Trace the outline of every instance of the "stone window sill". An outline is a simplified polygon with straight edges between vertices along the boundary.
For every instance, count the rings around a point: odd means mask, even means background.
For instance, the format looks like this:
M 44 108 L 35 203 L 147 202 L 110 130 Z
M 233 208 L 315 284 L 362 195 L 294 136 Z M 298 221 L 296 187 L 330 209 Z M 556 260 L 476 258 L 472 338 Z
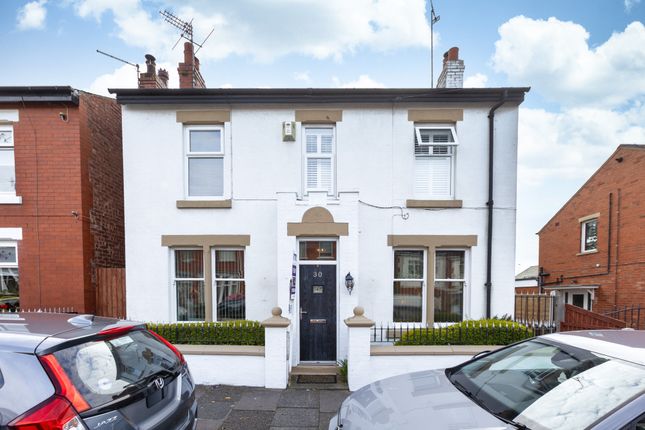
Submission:
M 585 251 L 575 254 L 578 256 L 582 256 L 592 254 L 594 254 L 600 252 L 596 249 L 594 250 Z
M 22 198 L 21 196 L 11 195 L 0 195 L 0 204 L 15 204 L 17 205 L 22 204 Z
M 406 207 L 409 208 L 460 208 L 464 205 L 462 200 L 425 200 L 407 199 L 406 202 Z
M 226 200 L 177 200 L 176 204 L 177 208 L 182 209 L 228 209 L 232 207 L 232 202 L 231 198 Z

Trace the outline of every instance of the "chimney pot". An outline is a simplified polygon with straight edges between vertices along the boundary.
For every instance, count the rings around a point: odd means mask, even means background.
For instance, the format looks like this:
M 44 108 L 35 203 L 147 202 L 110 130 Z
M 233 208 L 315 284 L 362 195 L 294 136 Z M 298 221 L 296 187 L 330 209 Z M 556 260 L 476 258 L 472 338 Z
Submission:
M 206 88 L 205 83 L 199 69 L 199 62 L 198 58 L 194 56 L 194 46 L 189 42 L 184 42 L 184 62 L 178 64 L 178 69 L 180 88 Z
M 168 71 L 164 69 L 159 69 L 158 75 L 158 79 L 160 82 L 162 88 L 168 88 L 168 84 L 169 76 Z

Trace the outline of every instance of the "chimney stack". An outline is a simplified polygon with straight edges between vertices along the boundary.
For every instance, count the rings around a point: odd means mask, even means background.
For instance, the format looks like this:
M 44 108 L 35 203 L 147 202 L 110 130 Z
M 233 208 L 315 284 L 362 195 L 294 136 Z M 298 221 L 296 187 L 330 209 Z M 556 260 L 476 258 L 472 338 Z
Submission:
M 457 47 L 453 47 L 444 53 L 443 64 L 443 68 L 437 82 L 437 88 L 463 88 L 463 78 L 465 66 L 463 60 L 459 60 L 459 50 Z
M 188 42 L 184 42 L 184 62 L 178 64 L 179 84 L 179 88 L 205 88 L 206 86 L 203 78 L 199 70 L 199 66 L 200 64 L 198 58 L 194 56 L 193 47 L 192 43 Z
M 155 57 L 149 54 L 145 54 L 146 62 L 146 73 L 139 73 L 139 77 L 138 88 L 167 88 L 168 75 L 167 71 L 160 69 L 158 76 L 156 70 L 156 61 Z

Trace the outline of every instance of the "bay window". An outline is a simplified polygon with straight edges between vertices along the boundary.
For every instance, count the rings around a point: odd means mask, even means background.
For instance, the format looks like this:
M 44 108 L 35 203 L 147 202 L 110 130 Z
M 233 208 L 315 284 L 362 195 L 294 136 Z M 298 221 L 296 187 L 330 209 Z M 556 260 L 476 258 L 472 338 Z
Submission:
M 176 311 L 177 321 L 205 321 L 205 299 L 204 290 L 205 284 L 204 271 L 203 250 L 201 249 L 175 249 L 173 253 L 174 257 L 173 274 L 173 282 L 175 290 L 176 300 Z
M 245 319 L 245 281 L 244 258 L 244 250 L 240 249 L 214 249 L 214 265 L 213 263 L 215 284 L 217 313 L 217 321 L 243 319 Z
M 395 249 L 394 254 L 393 306 L 393 322 L 400 322 L 419 323 L 424 321 L 425 289 L 425 263 L 426 259 L 424 250 L 409 250 Z
M 455 322 L 463 320 L 465 276 L 465 251 L 461 250 L 436 250 L 435 255 L 434 303 L 434 322 Z

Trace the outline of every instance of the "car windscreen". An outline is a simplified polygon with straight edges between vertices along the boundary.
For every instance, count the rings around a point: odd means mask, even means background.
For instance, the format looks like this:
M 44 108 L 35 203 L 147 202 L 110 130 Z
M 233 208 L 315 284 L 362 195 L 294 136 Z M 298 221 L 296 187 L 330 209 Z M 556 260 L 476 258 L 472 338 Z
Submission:
M 455 386 L 483 407 L 500 418 L 510 420 L 536 430 L 559 429 L 583 429 L 603 418 L 613 410 L 645 392 L 645 367 L 577 348 L 543 341 L 531 340 L 493 353 L 446 372 L 448 377 Z
M 54 356 L 74 385 L 92 408 L 117 400 L 126 393 L 131 393 L 145 386 L 153 376 L 158 375 L 165 377 L 173 376 L 180 370 L 180 363 L 176 354 L 151 334 L 144 330 L 135 330 L 113 338 L 87 342 L 55 352 Z

